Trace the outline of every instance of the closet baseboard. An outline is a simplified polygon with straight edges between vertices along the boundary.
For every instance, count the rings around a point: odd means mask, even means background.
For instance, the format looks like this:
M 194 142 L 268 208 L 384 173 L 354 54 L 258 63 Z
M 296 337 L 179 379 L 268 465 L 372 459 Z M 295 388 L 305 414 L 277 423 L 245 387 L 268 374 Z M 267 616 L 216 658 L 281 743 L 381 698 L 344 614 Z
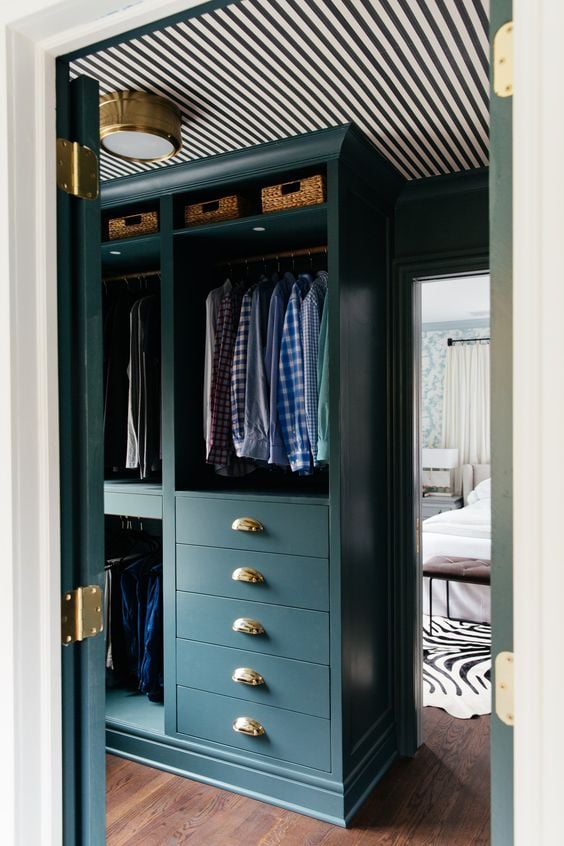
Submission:
M 357 771 L 357 776 L 344 790 L 342 782 L 320 776 L 294 777 L 290 771 L 272 766 L 269 771 L 245 765 L 235 760 L 226 760 L 226 756 L 217 757 L 207 754 L 203 745 L 188 749 L 173 738 L 164 739 L 155 734 L 151 737 L 141 731 L 136 734 L 109 724 L 106 731 L 106 749 L 108 753 L 249 797 L 345 828 L 362 802 L 373 789 L 397 756 L 393 737 L 373 750 Z

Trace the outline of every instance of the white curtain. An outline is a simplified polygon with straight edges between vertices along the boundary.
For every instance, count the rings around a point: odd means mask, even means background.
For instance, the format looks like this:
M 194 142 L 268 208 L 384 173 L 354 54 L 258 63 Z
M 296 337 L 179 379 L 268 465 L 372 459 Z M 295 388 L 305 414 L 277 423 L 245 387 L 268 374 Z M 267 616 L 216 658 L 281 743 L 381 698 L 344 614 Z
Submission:
M 490 343 L 455 343 L 447 348 L 447 358 L 443 410 L 443 448 L 458 448 L 460 464 L 471 463 L 490 463 Z

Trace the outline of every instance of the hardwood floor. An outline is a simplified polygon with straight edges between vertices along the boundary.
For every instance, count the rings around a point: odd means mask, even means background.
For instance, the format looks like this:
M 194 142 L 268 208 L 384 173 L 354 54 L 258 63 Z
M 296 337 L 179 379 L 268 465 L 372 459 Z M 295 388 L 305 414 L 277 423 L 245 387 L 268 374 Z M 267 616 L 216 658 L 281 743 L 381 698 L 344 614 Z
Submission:
M 424 708 L 424 744 L 413 759 L 402 759 L 395 764 L 346 830 L 247 798 L 111 756 L 107 756 L 107 846 L 175 846 L 186 843 L 192 846 L 319 846 L 382 846 L 487 846 L 489 842 L 489 716 L 471 720 L 456 720 L 439 709 Z

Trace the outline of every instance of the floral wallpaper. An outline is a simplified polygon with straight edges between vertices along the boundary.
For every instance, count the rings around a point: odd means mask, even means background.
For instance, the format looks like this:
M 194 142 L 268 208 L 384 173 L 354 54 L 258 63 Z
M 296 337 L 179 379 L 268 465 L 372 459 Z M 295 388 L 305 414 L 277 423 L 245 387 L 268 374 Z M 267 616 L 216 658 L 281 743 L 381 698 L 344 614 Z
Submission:
M 434 324 L 434 328 L 427 330 L 423 324 L 422 341 L 421 379 L 422 385 L 421 424 L 421 447 L 438 448 L 442 447 L 442 425 L 444 378 L 446 365 L 447 339 L 490 337 L 490 327 L 458 328 L 444 324 L 444 328 L 436 329 Z

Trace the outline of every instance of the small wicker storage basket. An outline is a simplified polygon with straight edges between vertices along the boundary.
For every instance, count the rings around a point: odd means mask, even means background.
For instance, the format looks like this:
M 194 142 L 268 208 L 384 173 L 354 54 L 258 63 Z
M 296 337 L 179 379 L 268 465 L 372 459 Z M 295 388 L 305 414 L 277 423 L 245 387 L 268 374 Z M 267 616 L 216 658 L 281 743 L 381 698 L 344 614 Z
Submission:
M 252 213 L 252 209 L 251 205 L 247 199 L 238 195 L 233 195 L 201 203 L 191 204 L 185 206 L 185 226 L 191 226 L 243 217 Z
M 108 224 L 108 234 L 109 240 L 112 240 L 153 233 L 158 231 L 158 211 L 148 211 L 116 218 L 109 219 Z
M 314 175 L 302 179 L 262 188 L 262 211 L 266 213 L 281 210 L 319 204 L 325 202 L 325 178 L 321 175 Z

